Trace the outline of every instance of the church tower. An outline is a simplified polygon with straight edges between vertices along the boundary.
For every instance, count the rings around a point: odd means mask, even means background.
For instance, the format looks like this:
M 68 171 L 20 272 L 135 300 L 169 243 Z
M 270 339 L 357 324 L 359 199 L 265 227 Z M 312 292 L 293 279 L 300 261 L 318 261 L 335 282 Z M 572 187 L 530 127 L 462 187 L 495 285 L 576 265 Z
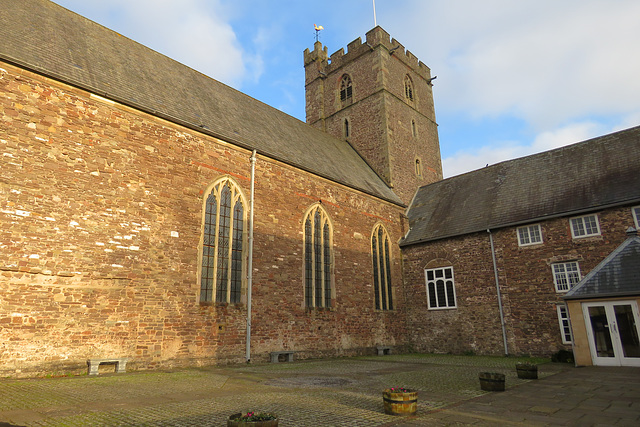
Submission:
M 347 45 L 347 54 L 342 48 L 330 56 L 320 42 L 315 42 L 314 51 L 304 50 L 306 101 L 306 122 L 338 138 L 347 140 L 369 164 L 394 190 L 405 203 L 409 204 L 418 187 L 442 179 L 442 172 L 437 127 L 435 116 L 430 69 L 380 27 L 367 32 L 365 44 L 359 38 Z

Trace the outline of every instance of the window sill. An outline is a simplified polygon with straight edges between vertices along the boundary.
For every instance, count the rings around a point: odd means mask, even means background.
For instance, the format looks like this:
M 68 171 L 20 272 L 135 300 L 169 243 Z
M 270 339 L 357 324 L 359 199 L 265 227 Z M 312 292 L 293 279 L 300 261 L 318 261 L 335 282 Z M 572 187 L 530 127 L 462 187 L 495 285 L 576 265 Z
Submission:
M 212 301 L 200 301 L 198 306 L 205 307 L 220 307 L 225 308 L 227 307 L 232 308 L 236 308 L 240 309 L 245 307 L 245 304 L 240 302 L 238 303 L 216 302 Z

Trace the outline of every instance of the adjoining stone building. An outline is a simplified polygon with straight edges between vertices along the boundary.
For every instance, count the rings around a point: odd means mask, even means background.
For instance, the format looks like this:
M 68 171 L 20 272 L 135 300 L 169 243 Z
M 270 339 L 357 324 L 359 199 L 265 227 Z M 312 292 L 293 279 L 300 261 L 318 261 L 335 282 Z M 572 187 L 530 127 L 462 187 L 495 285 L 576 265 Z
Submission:
M 0 1 L 0 344 L 0 373 L 19 377 L 60 370 L 81 371 L 89 358 L 127 357 L 131 368 L 140 369 L 269 360 L 270 351 L 292 350 L 298 358 L 374 354 L 377 345 L 408 351 L 503 353 L 490 242 L 493 238 L 509 353 L 548 354 L 566 347 L 556 313 L 562 314 L 560 295 L 549 286 L 550 269 L 557 264 L 566 268 L 556 274 L 570 279 L 575 262 L 583 275 L 623 240 L 616 230 L 627 225 L 630 208 L 638 205 L 638 128 L 443 180 L 433 102 L 431 71 L 379 26 L 330 57 L 320 43 L 305 53 L 308 125 L 46 0 Z M 586 218 L 597 213 L 598 236 L 581 239 L 566 237 L 568 217 Z M 540 231 L 544 243 L 518 246 L 516 232 L 533 241 Z M 449 282 L 436 283 L 439 273 Z
M 626 238 L 625 229 L 638 225 L 640 210 L 640 126 L 577 144 L 501 163 L 421 187 L 408 210 L 410 231 L 400 243 L 403 253 L 406 297 L 415 303 L 407 305 L 408 339 L 418 351 L 465 352 L 523 354 L 551 354 L 562 348 L 571 349 L 572 340 L 568 312 L 562 297 Z

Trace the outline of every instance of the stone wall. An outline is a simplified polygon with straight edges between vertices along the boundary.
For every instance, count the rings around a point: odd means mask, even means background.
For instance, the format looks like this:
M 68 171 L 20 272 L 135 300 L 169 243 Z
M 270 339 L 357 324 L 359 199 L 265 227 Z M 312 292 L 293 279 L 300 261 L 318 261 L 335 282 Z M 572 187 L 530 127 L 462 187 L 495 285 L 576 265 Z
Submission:
M 408 308 L 409 340 L 416 350 L 427 352 L 458 353 L 469 351 L 484 354 L 504 354 L 504 349 L 489 236 L 486 231 L 465 236 L 435 241 L 403 248 L 407 293 L 407 298 L 413 302 Z M 563 303 L 562 294 L 555 291 L 551 263 L 577 260 L 583 278 L 626 239 L 625 230 L 634 224 L 630 206 L 609 209 L 597 212 L 601 231 L 601 236 L 573 239 L 569 226 L 569 218 L 557 218 L 540 222 L 544 243 L 528 246 L 518 246 L 517 226 L 492 231 L 494 241 L 505 320 L 509 354 L 551 355 L 561 349 L 572 349 L 562 342 L 556 306 Z M 428 263 L 434 260 L 446 260 L 454 269 L 457 309 L 428 310 L 424 271 Z
M 251 152 L 7 64 L 0 64 L 0 310 L 0 374 L 19 376 L 86 369 L 86 358 L 129 357 L 131 369 L 242 362 L 245 355 L 246 304 L 199 304 L 198 262 L 201 240 L 204 190 L 218 178 L 229 175 L 249 198 Z M 397 311 L 375 311 L 370 249 L 371 232 L 377 223 L 384 224 L 393 243 L 402 236 L 402 208 L 258 155 L 256 167 L 255 237 L 253 285 L 252 361 L 268 361 L 268 352 L 291 348 L 300 358 L 371 353 L 376 344 L 404 345 L 403 313 L 406 301 L 401 288 L 400 251 L 396 244 L 392 250 L 392 277 Z M 309 205 L 321 201 L 333 224 L 335 305 L 331 310 L 309 310 L 303 306 L 303 216 Z

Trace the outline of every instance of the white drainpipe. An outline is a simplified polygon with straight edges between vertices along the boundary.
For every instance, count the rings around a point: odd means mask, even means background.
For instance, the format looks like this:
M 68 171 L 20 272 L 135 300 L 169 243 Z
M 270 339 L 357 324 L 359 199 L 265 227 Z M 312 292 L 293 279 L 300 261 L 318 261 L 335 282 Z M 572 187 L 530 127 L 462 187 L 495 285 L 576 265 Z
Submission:
M 251 164 L 251 178 L 250 201 L 250 209 L 248 247 L 247 274 L 247 316 L 246 339 L 246 362 L 250 364 L 251 346 L 251 325 L 252 303 L 252 273 L 253 245 L 254 201 L 255 179 L 256 150 L 253 150 L 250 160 Z

